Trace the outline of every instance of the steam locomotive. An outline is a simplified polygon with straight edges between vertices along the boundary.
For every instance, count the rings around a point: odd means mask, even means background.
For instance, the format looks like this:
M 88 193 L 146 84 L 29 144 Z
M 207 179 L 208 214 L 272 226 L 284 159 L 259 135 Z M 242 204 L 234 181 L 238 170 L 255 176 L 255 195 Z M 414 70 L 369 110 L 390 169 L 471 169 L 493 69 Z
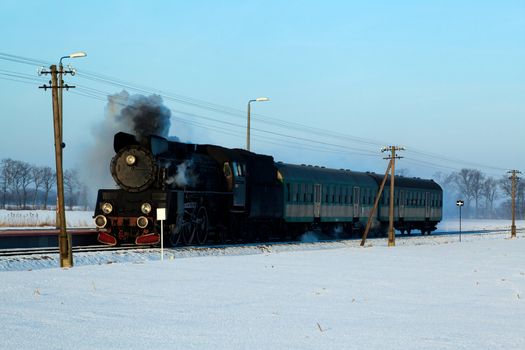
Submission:
M 113 137 L 115 154 L 110 165 L 111 173 L 119 189 L 99 189 L 94 217 L 100 243 L 111 245 L 131 243 L 138 245 L 154 245 L 160 242 L 161 221 L 163 225 L 164 239 L 173 245 L 263 240 L 274 238 L 293 238 L 311 229 L 321 230 L 327 234 L 342 233 L 361 236 L 383 177 L 376 174 L 306 165 L 293 165 L 274 161 L 273 157 L 254 153 L 240 149 L 231 149 L 213 145 L 190 144 L 172 141 L 153 135 L 139 139 L 133 135 L 120 132 Z M 416 228 L 423 234 L 430 234 L 442 218 L 442 188 L 432 180 L 395 176 L 394 227 L 402 233 L 409 233 Z M 387 181 L 372 226 L 375 233 L 381 235 L 387 232 L 389 208 L 389 181 Z M 165 221 L 157 220 L 159 209 L 165 212 Z

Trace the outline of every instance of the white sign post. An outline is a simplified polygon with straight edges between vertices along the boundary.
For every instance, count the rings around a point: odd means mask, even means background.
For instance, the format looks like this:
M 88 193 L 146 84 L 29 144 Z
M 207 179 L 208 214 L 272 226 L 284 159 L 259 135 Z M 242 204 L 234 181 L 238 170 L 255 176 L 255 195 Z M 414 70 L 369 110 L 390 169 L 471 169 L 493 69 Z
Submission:
M 161 233 L 160 239 L 161 245 L 161 261 L 163 261 L 163 221 L 166 220 L 166 209 L 164 208 L 157 208 L 156 215 L 157 213 L 157 220 L 160 221 Z

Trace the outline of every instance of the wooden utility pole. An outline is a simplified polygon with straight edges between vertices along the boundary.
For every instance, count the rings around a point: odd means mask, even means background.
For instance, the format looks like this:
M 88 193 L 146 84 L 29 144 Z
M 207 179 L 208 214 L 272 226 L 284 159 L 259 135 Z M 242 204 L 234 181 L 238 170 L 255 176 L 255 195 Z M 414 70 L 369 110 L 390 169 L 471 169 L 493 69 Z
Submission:
M 369 232 L 374 214 L 377 209 L 378 204 L 384 188 L 390 169 L 391 169 L 392 161 L 389 162 L 389 163 L 383 179 L 376 197 L 372 211 L 369 214 L 368 222 L 363 235 L 362 237 L 361 246 L 364 246 L 366 242 L 367 236 Z
M 512 170 L 508 172 L 511 176 L 512 177 L 508 178 L 512 180 L 511 203 L 512 201 L 512 217 L 511 234 L 511 238 L 516 238 L 515 214 L 515 207 L 516 187 L 516 183 L 518 179 L 517 174 L 521 174 L 521 172 L 516 170 Z
M 42 73 L 51 74 L 50 86 L 44 85 L 39 88 L 51 88 L 52 92 L 53 120 L 54 130 L 55 152 L 57 183 L 57 205 L 59 224 L 59 249 L 60 267 L 64 267 L 68 268 L 73 266 L 73 261 L 71 239 L 71 235 L 67 233 L 66 226 L 65 210 L 62 154 L 63 152 L 61 111 L 58 90 L 63 88 L 62 83 L 59 84 L 57 77 L 58 74 L 56 65 L 52 65 L 49 71 L 43 71 Z
M 383 147 L 382 152 L 389 151 L 391 152 L 391 155 L 383 159 L 388 159 L 391 163 L 390 194 L 389 220 L 388 237 L 388 246 L 395 246 L 395 233 L 393 224 L 394 218 L 394 188 L 395 166 L 395 158 L 399 159 L 403 157 L 397 156 L 395 152 L 400 150 L 404 150 L 404 147 L 394 146 Z

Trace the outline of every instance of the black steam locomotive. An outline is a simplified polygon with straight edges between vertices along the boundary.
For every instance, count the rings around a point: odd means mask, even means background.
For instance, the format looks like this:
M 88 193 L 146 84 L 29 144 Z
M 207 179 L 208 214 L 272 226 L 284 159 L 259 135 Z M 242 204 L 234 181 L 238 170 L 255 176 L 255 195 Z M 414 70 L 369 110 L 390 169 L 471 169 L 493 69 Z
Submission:
M 99 189 L 94 217 L 100 242 L 109 245 L 131 242 L 138 245 L 153 245 L 160 242 L 160 222 L 157 218 L 157 209 L 165 209 L 164 236 L 172 245 L 185 244 L 202 244 L 212 240 L 216 242 L 266 240 L 272 238 L 294 237 L 310 229 L 320 229 L 327 233 L 361 234 L 373 205 L 382 177 L 376 174 L 323 168 L 316 166 L 292 165 L 274 161 L 273 157 L 253 153 L 240 149 L 231 149 L 213 145 L 200 145 L 175 142 L 154 135 L 138 140 L 134 135 L 120 132 L 114 136 L 115 155 L 111 162 L 111 173 L 120 189 Z M 408 233 L 415 229 L 427 234 L 433 231 L 442 217 L 442 188 L 433 181 L 416 178 L 395 177 L 395 229 Z M 388 222 L 389 188 L 387 183 L 374 218 L 373 226 L 377 234 L 385 234 Z

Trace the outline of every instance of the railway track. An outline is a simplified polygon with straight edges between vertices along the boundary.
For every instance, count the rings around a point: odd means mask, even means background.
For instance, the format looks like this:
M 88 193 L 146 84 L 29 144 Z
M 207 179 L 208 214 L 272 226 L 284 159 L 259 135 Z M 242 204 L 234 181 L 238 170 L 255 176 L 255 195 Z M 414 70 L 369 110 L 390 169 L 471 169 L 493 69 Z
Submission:
M 43 248 L 27 248 L 5 249 L 0 249 L 0 257 L 10 256 L 27 255 L 38 255 L 55 254 L 59 254 L 59 250 L 58 247 L 47 247 Z M 103 245 L 95 245 L 93 246 L 77 246 L 72 248 L 73 253 L 98 252 L 111 251 L 132 250 L 151 249 L 151 247 L 144 247 L 132 245 L 125 245 L 117 247 L 110 247 Z
M 213 249 L 221 250 L 221 249 L 245 247 L 269 247 L 277 245 L 294 245 L 301 244 L 324 243 L 347 241 L 356 241 L 361 239 L 359 238 L 346 239 L 324 238 L 318 237 L 318 240 L 305 242 L 297 241 L 280 241 L 252 243 L 218 244 L 195 246 L 166 247 L 167 250 L 180 251 L 203 251 Z M 159 247 L 129 245 L 113 246 L 111 247 L 103 245 L 92 245 L 88 246 L 76 246 L 72 248 L 74 253 L 103 252 L 133 250 L 143 250 L 154 249 L 158 251 Z M 5 249 L 0 249 L 0 257 L 40 255 L 53 254 L 58 254 L 60 250 L 56 247 L 48 247 L 44 248 L 27 248 Z M 461 234 L 467 236 L 469 235 L 500 234 L 510 233 L 510 229 L 487 229 L 485 230 L 474 230 L 462 231 Z M 433 232 L 431 236 L 458 236 L 460 232 L 456 231 L 438 232 Z M 425 237 L 418 234 L 410 235 L 396 235 L 396 238 L 404 240 L 412 238 Z M 525 232 L 525 229 L 518 229 L 517 232 Z M 382 238 L 370 238 L 369 240 L 384 239 Z

